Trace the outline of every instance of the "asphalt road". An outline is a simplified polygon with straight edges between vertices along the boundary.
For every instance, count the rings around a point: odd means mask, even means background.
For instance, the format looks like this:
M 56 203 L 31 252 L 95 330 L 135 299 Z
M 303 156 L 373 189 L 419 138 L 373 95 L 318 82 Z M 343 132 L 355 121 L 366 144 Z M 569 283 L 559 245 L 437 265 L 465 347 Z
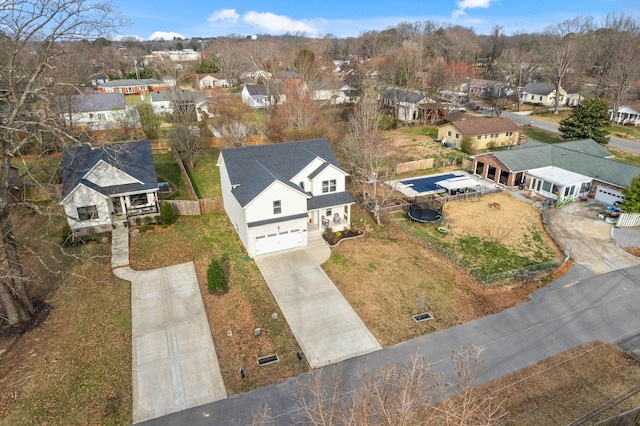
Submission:
M 520 125 L 534 124 L 532 126 L 553 132 L 558 132 L 558 125 L 554 123 L 539 119 L 526 115 L 522 115 L 510 112 L 503 112 L 501 116 L 508 118 Z M 610 139 L 609 146 L 616 148 L 621 149 L 635 153 L 640 154 L 640 140 L 628 140 L 612 137 Z
M 565 276 L 535 293 L 529 301 L 497 314 L 439 332 L 429 334 L 365 356 L 348 360 L 317 371 L 333 380 L 334 372 L 342 380 L 346 392 L 358 386 L 364 367 L 369 370 L 381 368 L 389 363 L 406 362 L 417 354 L 425 356 L 432 365 L 434 373 L 452 374 L 454 370 L 450 358 L 452 351 L 458 351 L 465 346 L 482 348 L 482 360 L 486 362 L 487 373 L 477 377 L 476 384 L 480 384 L 516 371 L 579 345 L 595 340 L 616 343 L 640 342 L 640 315 L 637 308 L 640 304 L 640 265 L 630 268 L 588 278 L 589 272 L 578 266 L 571 269 Z M 274 424 L 288 425 L 300 420 L 300 405 L 296 397 L 300 388 L 297 382 L 308 380 L 308 373 L 295 378 L 209 404 L 179 412 L 143 423 L 147 425 L 217 425 L 248 424 L 261 403 L 269 404 Z

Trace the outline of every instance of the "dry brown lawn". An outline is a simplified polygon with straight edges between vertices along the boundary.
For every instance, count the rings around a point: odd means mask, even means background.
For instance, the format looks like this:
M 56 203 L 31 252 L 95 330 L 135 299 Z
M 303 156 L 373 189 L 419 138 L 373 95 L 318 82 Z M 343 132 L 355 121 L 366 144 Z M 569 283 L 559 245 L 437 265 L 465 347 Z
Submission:
M 415 238 L 391 227 L 376 227 L 371 224 L 373 231 L 363 238 L 345 241 L 333 249 L 331 258 L 322 266 L 382 345 L 389 345 L 404 341 L 423 334 L 461 324 L 504 309 L 526 300 L 533 291 L 543 284 L 539 281 L 513 284 L 485 291 L 470 273 L 451 260 L 426 248 Z M 533 226 L 544 234 L 541 222 L 536 219 L 536 209 L 528 204 L 514 199 L 504 193 L 481 198 L 477 201 L 462 201 L 448 204 L 445 210 L 445 217 L 451 217 L 449 224 L 453 239 L 457 234 L 476 233 L 485 238 L 492 220 L 505 221 L 511 231 L 504 241 L 520 248 Z M 424 300 L 425 310 L 434 315 L 434 320 L 420 323 L 413 322 L 412 315 L 419 313 L 419 298 Z M 488 217 L 485 211 L 489 203 L 501 203 L 500 209 L 492 208 L 493 217 Z M 355 207 L 353 215 L 367 221 L 366 214 Z M 529 215 L 531 219 L 528 223 L 521 220 Z
M 506 413 L 503 424 L 512 425 L 533 426 L 547 424 L 568 424 L 640 383 L 640 362 L 629 356 L 617 346 L 598 342 L 592 342 L 547 359 L 537 364 L 484 385 L 479 390 L 480 394 L 489 395 L 503 402 L 503 408 Z M 640 392 L 596 417 L 586 424 L 593 424 L 636 407 L 640 406 Z

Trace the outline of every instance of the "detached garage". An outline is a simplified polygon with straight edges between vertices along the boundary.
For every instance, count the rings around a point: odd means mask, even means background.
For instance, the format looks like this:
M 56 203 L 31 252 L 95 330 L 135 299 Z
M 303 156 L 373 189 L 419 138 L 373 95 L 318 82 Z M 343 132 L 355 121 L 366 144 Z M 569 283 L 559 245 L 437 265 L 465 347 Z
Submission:
M 621 202 L 625 199 L 621 191 L 607 186 L 602 185 L 598 185 L 596 191 L 595 196 L 595 200 L 599 201 L 606 204 L 614 204 L 616 201 Z

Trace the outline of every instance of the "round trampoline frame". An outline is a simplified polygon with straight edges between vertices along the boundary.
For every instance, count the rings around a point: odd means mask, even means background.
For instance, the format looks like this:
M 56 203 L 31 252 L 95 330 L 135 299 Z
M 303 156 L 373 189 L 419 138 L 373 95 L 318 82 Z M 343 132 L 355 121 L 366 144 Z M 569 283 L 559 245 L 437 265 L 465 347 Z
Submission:
M 439 222 L 444 218 L 441 212 L 433 209 L 420 207 L 421 208 L 413 208 L 409 210 L 407 214 L 410 219 L 417 222 L 424 223 L 434 223 Z

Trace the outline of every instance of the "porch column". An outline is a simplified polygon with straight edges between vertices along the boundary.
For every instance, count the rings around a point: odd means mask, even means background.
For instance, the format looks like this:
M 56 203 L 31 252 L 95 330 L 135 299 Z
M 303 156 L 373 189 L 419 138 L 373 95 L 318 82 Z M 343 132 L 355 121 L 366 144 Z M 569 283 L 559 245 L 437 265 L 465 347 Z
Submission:
M 348 222 L 347 224 L 349 228 L 351 227 L 351 223 L 352 223 L 350 211 L 351 204 L 350 204 L 348 205 L 347 206 L 347 212 Z

